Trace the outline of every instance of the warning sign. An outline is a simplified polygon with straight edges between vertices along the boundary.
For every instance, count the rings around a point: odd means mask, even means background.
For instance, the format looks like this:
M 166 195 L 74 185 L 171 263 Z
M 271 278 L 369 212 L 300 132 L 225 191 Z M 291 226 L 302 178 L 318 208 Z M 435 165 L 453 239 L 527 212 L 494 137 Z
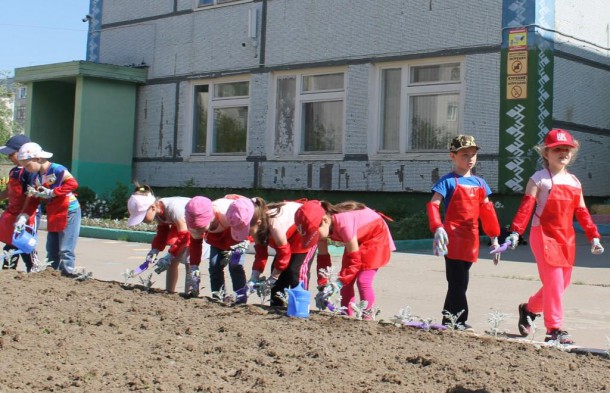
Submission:
M 508 53 L 507 62 L 507 75 L 523 75 L 527 74 L 527 69 L 528 51 L 514 51 Z
M 507 100 L 523 99 L 527 99 L 527 75 L 508 75 L 507 78 Z
M 508 45 L 509 51 L 523 50 L 527 50 L 527 30 L 524 28 L 515 29 L 509 30 L 508 35 Z

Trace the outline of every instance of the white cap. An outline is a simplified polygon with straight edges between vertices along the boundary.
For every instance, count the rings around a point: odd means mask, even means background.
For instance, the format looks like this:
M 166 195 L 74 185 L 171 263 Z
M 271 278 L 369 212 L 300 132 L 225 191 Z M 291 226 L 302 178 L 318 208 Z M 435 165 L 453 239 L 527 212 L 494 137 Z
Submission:
M 34 142 L 30 142 L 23 144 L 20 148 L 18 152 L 17 159 L 20 160 L 26 160 L 36 158 L 49 158 L 53 156 L 53 153 L 47 152 L 42 149 L 40 145 Z
M 127 203 L 128 211 L 130 215 L 127 222 L 128 226 L 134 226 L 139 224 L 143 221 L 150 206 L 154 203 L 156 199 L 152 194 L 146 195 L 141 195 L 135 194 L 129 198 Z

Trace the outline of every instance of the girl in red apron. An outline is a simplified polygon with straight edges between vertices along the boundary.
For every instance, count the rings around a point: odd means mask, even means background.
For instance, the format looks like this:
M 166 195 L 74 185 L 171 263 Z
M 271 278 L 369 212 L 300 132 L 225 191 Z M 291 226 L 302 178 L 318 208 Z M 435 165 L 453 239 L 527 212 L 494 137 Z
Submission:
M 309 270 L 316 249 L 315 245 L 308 248 L 302 247 L 302 238 L 296 229 L 295 220 L 295 213 L 302 206 L 302 202 L 294 201 L 267 204 L 262 198 L 253 198 L 255 210 L 249 226 L 249 234 L 253 237 L 255 244 L 255 255 L 251 276 L 242 295 L 246 296 L 253 291 L 259 280 L 259 276 L 265 269 L 268 257 L 268 248 L 275 250 L 275 256 L 271 268 L 270 275 L 266 283 L 271 289 L 270 300 L 271 306 L 282 306 L 283 302 L 277 297 L 277 293 L 284 293 L 284 289 L 295 288 L 302 280 L 305 288 L 308 288 Z
M 153 222 L 157 223 L 156 235 L 153 239 L 150 250 L 147 256 L 147 260 L 152 260 L 169 245 L 168 253 L 159 259 L 155 267 L 155 273 L 160 274 L 167 270 L 166 279 L 166 291 L 173 294 L 176 290 L 177 282 L 179 274 L 178 270 L 181 263 L 186 266 L 185 287 L 186 293 L 190 286 L 190 275 L 189 266 L 187 262 L 190 238 L 185 219 L 185 207 L 191 198 L 179 197 L 174 197 L 155 199 L 150 187 L 136 185 L 136 190 L 127 203 L 129 214 L 128 225 L 133 226 L 144 222 L 149 224 Z
M 16 247 L 11 244 L 13 236 L 14 230 L 24 230 L 26 225 L 36 227 L 36 214 L 31 214 L 25 213 L 26 210 L 36 212 L 38 204 L 31 198 L 28 199 L 26 193 L 28 186 L 34 186 L 34 175 L 26 171 L 20 164 L 17 158 L 19 148 L 24 144 L 31 141 L 26 135 L 15 135 L 8 140 L 5 145 L 0 147 L 0 153 L 5 154 L 16 166 L 9 171 L 8 182 L 5 190 L 0 193 L 0 200 L 8 199 L 6 208 L 0 217 L 0 242 L 4 243 L 5 258 L 2 262 L 2 269 L 9 268 L 16 269 L 19 256 L 19 254 L 14 254 L 7 260 L 7 253 L 18 251 Z M 21 253 L 27 272 L 31 272 L 35 261 L 37 261 L 36 250 L 30 254 Z M 32 205 L 30 208 L 26 208 L 26 201 Z
M 448 287 L 443 310 L 443 324 L 447 325 L 455 322 L 458 329 L 473 330 L 467 323 L 469 310 L 466 294 L 469 282 L 469 271 L 473 263 L 477 262 L 479 251 L 479 218 L 482 222 L 484 232 L 492 239 L 492 247 L 497 246 L 497 237 L 501 233 L 493 203 L 488 200 L 491 191 L 485 180 L 471 174 L 472 170 L 476 164 L 477 154 L 479 148 L 472 136 L 460 135 L 451 141 L 450 154 L 455 170 L 441 178 L 432 188 L 433 194 L 431 201 L 427 205 L 427 209 L 430 228 L 434 235 L 434 253 L 439 256 L 444 255 Z M 440 210 L 441 201 L 445 209 L 445 219 L 441 221 Z
M 228 293 L 225 284 L 224 268 L 228 266 L 234 293 L 246 286 L 246 277 L 244 268 L 245 260 L 245 254 L 243 249 L 248 244 L 235 239 L 241 237 L 245 227 L 232 225 L 229 219 L 236 218 L 242 219 L 249 223 L 254 209 L 252 201 L 248 198 L 234 194 L 230 194 L 212 201 L 204 197 L 194 197 L 186 207 L 186 222 L 193 241 L 190 251 L 192 255 L 190 261 L 191 269 L 198 273 L 202 255 L 201 247 L 204 239 L 209 245 L 209 272 L 212 297 L 218 300 L 225 300 L 219 296 L 223 292 Z M 228 212 L 230 207 L 238 200 L 239 209 L 235 209 L 236 217 L 231 217 Z M 245 303 L 246 299 L 237 295 L 235 303 Z M 245 230 L 247 238 L 248 227 L 246 225 Z
M 352 316 L 354 312 L 351 305 L 355 300 L 355 294 L 354 285 L 358 287 L 360 301 L 368 301 L 364 314 L 364 319 L 372 319 L 371 311 L 375 302 L 375 294 L 373 288 L 373 281 L 379 268 L 386 265 L 390 261 L 391 252 L 396 249 L 388 227 L 382 216 L 361 203 L 350 201 L 334 205 L 324 201 L 311 200 L 304 203 L 297 211 L 295 215 L 295 224 L 302 238 L 302 245 L 305 249 L 318 244 L 318 268 L 324 268 L 324 258 L 330 263 L 330 258 L 327 239 L 343 243 L 345 248 L 342 260 L 342 264 L 337 281 L 329 283 L 321 292 L 323 299 L 319 300 L 320 294 L 316 297 L 316 303 L 325 303 L 324 300 L 339 291 L 341 296 L 341 306 L 346 307 L 348 315 Z
M 586 207 L 580 183 L 577 178 L 565 170 L 580 145 L 567 131 L 560 129 L 553 129 L 546 135 L 543 145 L 536 147 L 543 159 L 545 169 L 538 171 L 529 179 L 522 202 L 511 226 L 511 235 L 507 238 L 512 244 L 512 248 L 516 247 L 519 234 L 523 234 L 534 211 L 530 235 L 530 244 L 537 263 L 542 288 L 529 298 L 528 302 L 519 305 L 519 331 L 524 337 L 530 333 L 530 322 L 540 313 L 544 313 L 544 321 L 547 333 L 544 341 L 558 341 L 563 344 L 574 344 L 572 340 L 563 328 L 563 295 L 570 281 L 575 258 L 576 241 L 573 220 L 575 215 L 592 245 L 591 252 L 600 255 L 604 250 L 599 241 L 600 235 Z

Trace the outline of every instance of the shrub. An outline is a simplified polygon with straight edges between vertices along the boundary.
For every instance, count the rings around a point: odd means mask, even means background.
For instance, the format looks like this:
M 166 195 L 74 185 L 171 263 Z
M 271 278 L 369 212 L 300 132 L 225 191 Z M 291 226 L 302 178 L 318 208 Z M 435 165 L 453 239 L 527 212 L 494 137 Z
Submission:
M 388 223 L 394 239 L 397 240 L 420 239 L 427 239 L 432 237 L 432 236 L 428 227 L 428 220 L 426 212 L 419 212 L 414 214 L 413 214 Z

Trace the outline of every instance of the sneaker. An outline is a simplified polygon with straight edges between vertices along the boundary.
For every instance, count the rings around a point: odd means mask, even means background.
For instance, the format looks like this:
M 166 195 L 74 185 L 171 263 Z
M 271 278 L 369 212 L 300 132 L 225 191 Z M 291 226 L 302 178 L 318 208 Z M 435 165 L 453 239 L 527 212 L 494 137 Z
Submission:
M 557 329 L 552 329 L 547 331 L 545 338 L 545 342 L 555 342 L 559 341 L 560 344 L 569 345 L 575 344 L 571 338 L 568 332 L 563 330 Z
M 474 328 L 470 325 L 466 323 L 461 324 L 461 323 L 457 325 L 458 327 L 457 331 L 458 330 L 466 332 L 474 332 Z
M 525 337 L 529 335 L 531 327 L 530 322 L 534 320 L 538 315 L 534 313 L 529 312 L 527 308 L 527 303 L 523 303 L 518 306 L 519 319 L 518 324 L 518 328 L 521 336 Z M 529 321 L 528 319 L 529 316 Z

